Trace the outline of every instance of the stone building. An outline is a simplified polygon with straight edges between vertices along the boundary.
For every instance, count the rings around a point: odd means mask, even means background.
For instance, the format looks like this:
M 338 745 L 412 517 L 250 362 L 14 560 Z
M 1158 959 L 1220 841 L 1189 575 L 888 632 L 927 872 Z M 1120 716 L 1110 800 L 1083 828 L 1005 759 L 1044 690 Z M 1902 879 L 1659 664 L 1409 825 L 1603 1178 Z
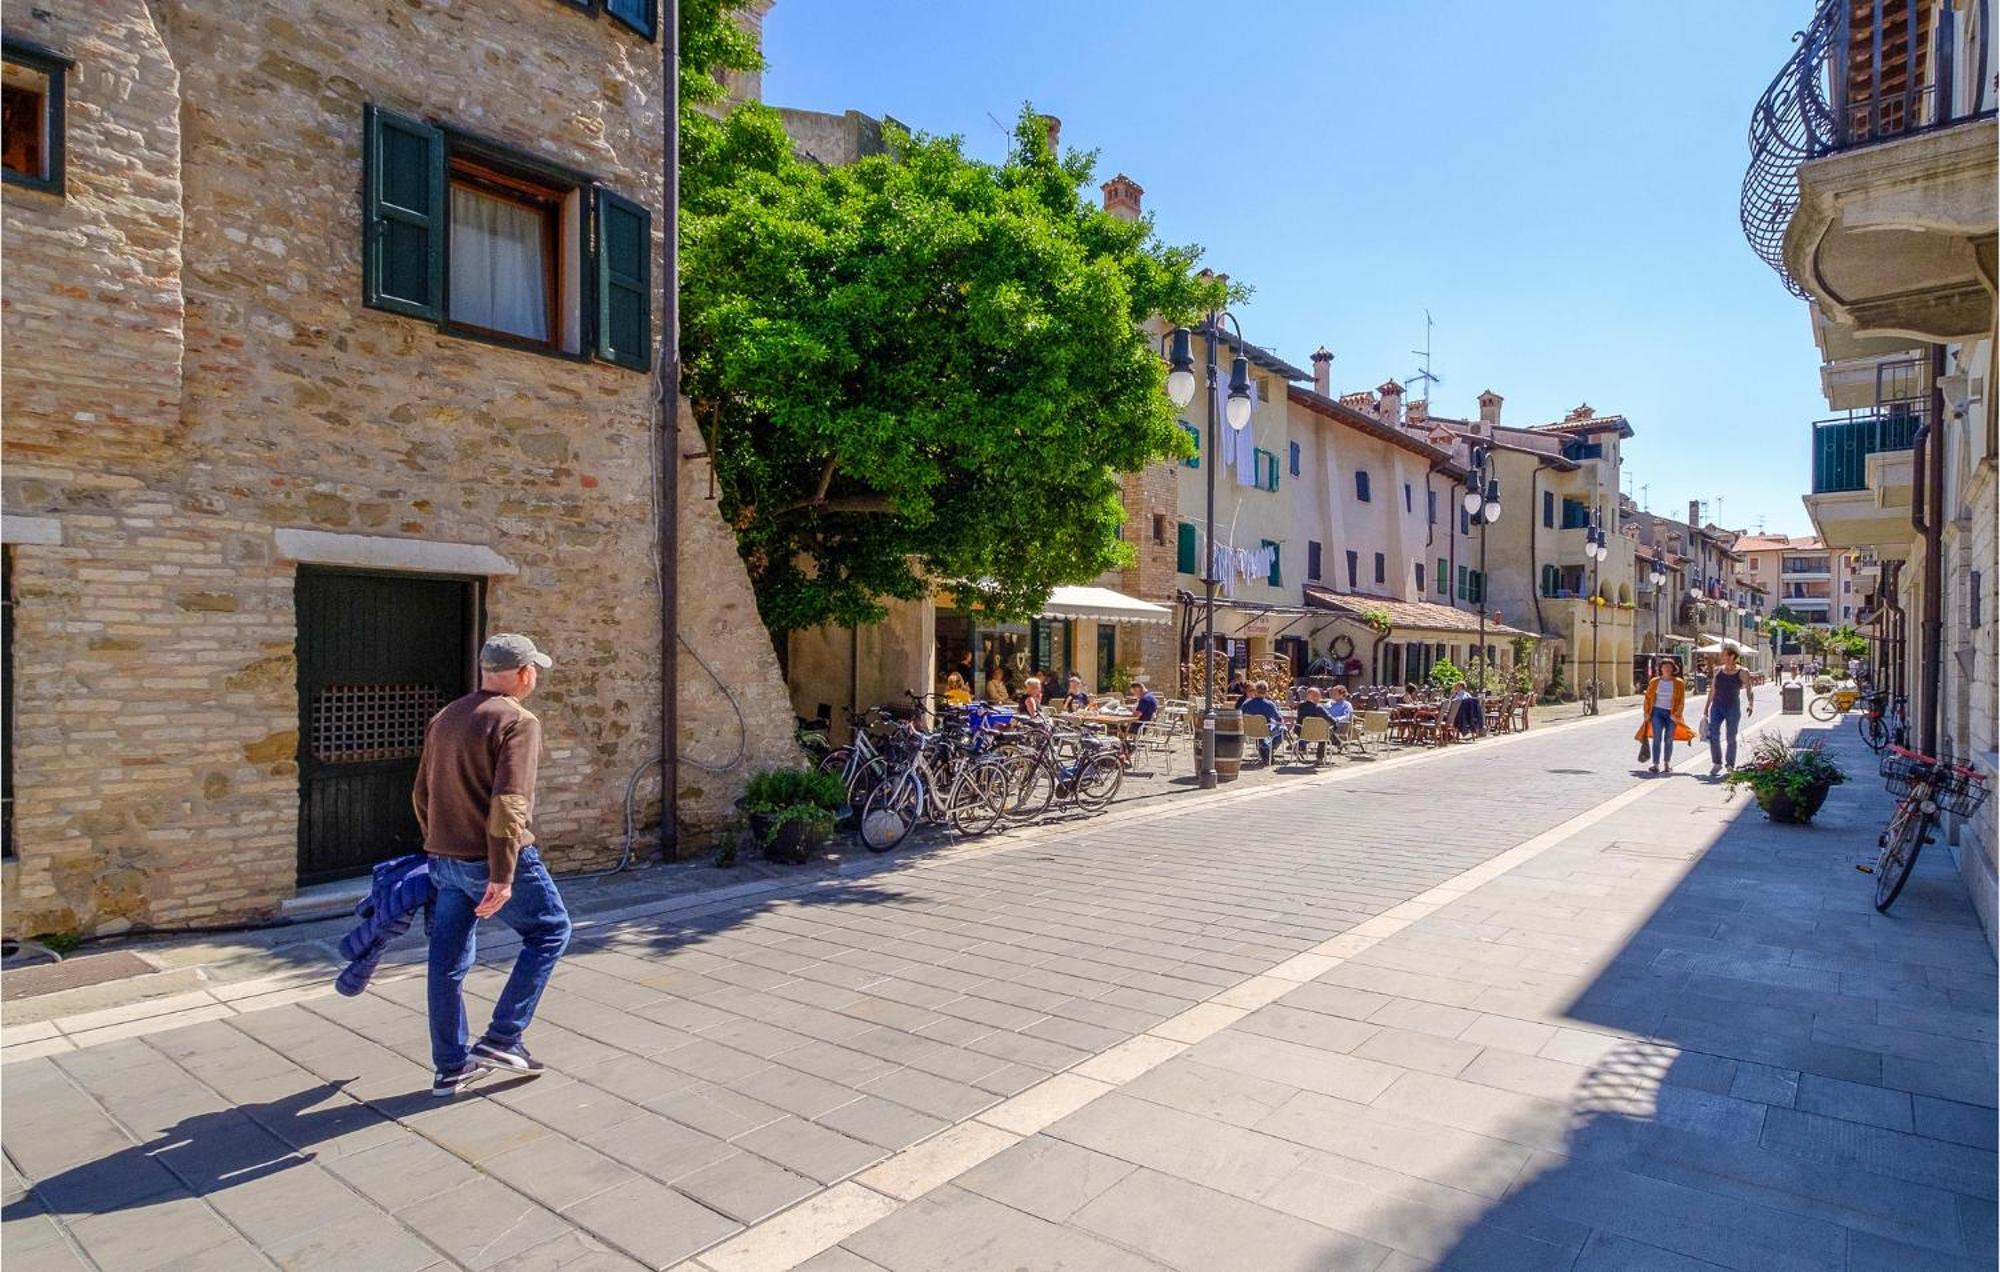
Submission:
M 473 683 L 473 654 L 484 633 L 529 631 L 558 661 L 533 705 L 546 727 L 538 827 L 555 869 L 607 864 L 620 854 L 628 782 L 644 783 L 660 752 L 662 660 L 654 487 L 663 84 L 650 2 L 609 0 L 593 8 L 542 0 L 44 0 L 6 12 L 5 550 L 8 654 L 6 932 L 23 934 L 252 921 L 413 844 L 407 784 L 428 712 Z M 724 820 L 748 770 L 794 756 L 788 702 L 729 531 L 715 515 L 700 462 L 683 463 L 673 543 L 681 600 L 677 845 Z M 702 449 L 685 420 L 679 450 Z
M 2000 272 L 2000 133 L 1992 6 L 1959 0 L 1923 0 L 1910 6 L 1823 5 L 1798 37 L 1754 111 L 1742 220 L 1752 246 L 1802 300 L 1821 359 L 1821 387 L 1832 415 L 1804 429 L 1813 467 L 1806 507 L 1830 554 L 1851 553 L 1857 594 L 1855 624 L 1873 636 L 1886 687 L 1908 696 L 1914 746 L 1958 757 L 2000 784 L 2000 626 L 1993 617 L 2000 479 L 2000 417 L 1992 387 L 2000 368 L 1995 281 Z M 1947 818 L 1950 846 L 1990 940 L 2000 928 L 1995 801 L 1989 798 L 1975 819 Z

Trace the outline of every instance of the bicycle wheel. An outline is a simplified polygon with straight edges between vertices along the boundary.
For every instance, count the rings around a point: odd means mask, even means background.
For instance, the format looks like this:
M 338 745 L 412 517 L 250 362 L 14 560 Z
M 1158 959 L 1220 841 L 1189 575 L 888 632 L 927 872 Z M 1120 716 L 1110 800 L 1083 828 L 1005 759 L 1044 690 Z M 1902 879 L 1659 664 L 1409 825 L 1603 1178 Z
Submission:
M 1887 743 L 1889 732 L 1881 716 L 1869 712 L 1858 719 L 1857 726 L 1863 741 L 1873 751 L 1879 753 Z
M 1006 821 L 1017 824 L 1033 821 L 1046 813 L 1054 799 L 1057 781 L 1055 771 L 1037 755 L 1024 753 L 1011 756 L 1002 762 L 1006 783 L 1004 810 Z
M 1100 812 L 1111 804 L 1122 784 L 1123 768 L 1115 756 L 1108 754 L 1096 754 L 1081 761 L 1074 783 L 1074 798 L 1079 807 L 1089 812 Z
M 1808 706 L 1808 713 L 1812 718 L 1822 721 L 1833 721 L 1839 714 L 1831 697 L 1823 695 L 1812 699 Z
M 987 761 L 968 764 L 962 768 L 950 787 L 946 802 L 946 821 L 954 833 L 964 836 L 976 836 L 992 832 L 1000 826 L 1006 815 L 1008 784 L 1004 766 L 997 762 Z
M 1900 807 L 1884 836 L 1884 843 L 1875 871 L 1875 909 L 1885 913 L 1902 891 L 1928 833 L 1932 817 L 1921 812 L 1913 795 Z
M 905 840 L 920 820 L 923 802 L 921 785 L 914 771 L 906 771 L 893 780 L 876 786 L 863 804 L 860 821 L 862 843 L 872 852 L 880 853 L 892 850 Z

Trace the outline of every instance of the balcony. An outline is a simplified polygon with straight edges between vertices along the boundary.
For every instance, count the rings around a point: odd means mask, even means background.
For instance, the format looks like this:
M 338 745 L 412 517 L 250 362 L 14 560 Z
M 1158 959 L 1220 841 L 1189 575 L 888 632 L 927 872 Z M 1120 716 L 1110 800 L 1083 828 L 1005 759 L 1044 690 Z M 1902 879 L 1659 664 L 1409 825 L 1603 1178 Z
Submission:
M 1789 60 L 1757 104 L 1750 126 L 1752 160 L 1743 184 L 1740 218 L 1750 244 L 1797 295 L 1812 299 L 1855 340 L 1896 337 L 1943 342 L 1988 330 L 1992 302 L 1980 278 L 1992 276 L 1996 150 L 1993 91 L 1983 54 L 1969 58 L 1963 84 L 1955 78 L 1967 42 L 1957 6 L 1947 0 L 1824 0 Z M 1844 348 L 1828 357 L 1851 357 L 1865 350 Z
M 1813 426 L 1812 493 L 1816 495 L 1867 490 L 1867 461 L 1869 456 L 1885 451 L 1910 451 L 1923 414 L 1914 403 L 1903 403 L 1886 412 L 1817 421 Z

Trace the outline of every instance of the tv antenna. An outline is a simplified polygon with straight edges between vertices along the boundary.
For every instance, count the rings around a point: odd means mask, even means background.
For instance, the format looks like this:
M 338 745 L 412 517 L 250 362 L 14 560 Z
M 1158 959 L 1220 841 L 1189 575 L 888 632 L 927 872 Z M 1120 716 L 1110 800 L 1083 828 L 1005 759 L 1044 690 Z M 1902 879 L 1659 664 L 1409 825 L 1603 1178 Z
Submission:
M 1430 385 L 1443 383 L 1441 379 L 1431 372 L 1432 357 L 1431 344 L 1431 335 L 1434 324 L 1430 312 L 1426 308 L 1425 313 L 1426 343 L 1424 349 L 1411 351 L 1414 355 L 1422 357 L 1422 367 L 1410 376 L 1411 385 L 1424 384 L 1422 400 L 1428 408 L 1430 400 Z

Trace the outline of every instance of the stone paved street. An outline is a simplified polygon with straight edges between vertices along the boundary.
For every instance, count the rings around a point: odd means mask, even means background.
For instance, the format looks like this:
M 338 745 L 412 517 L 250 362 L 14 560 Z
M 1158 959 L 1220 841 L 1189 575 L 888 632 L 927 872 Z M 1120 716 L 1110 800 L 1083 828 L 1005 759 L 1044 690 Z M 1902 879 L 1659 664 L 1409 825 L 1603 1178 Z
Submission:
M 1933 848 L 1891 917 L 1875 916 L 1862 873 L 1887 803 L 1849 729 L 1835 737 L 1854 774 L 1810 830 L 1767 826 L 1752 804 L 1690 775 L 1635 780 L 1628 713 L 1429 755 L 1349 765 L 1337 773 L 950 851 L 775 896 L 717 897 L 583 929 L 545 999 L 531 1041 L 554 1075 L 445 1102 L 429 1097 L 422 977 L 405 973 L 354 1001 L 316 992 L 206 1020 L 134 1019 L 129 1035 L 4 1066 L 8 1269 L 79 1267 L 626 1267 L 874 1269 L 1153 1268 L 1981 1268 L 1994 1261 L 1994 963 L 1943 848 Z M 495 945 L 473 984 L 490 1001 L 511 951 Z

